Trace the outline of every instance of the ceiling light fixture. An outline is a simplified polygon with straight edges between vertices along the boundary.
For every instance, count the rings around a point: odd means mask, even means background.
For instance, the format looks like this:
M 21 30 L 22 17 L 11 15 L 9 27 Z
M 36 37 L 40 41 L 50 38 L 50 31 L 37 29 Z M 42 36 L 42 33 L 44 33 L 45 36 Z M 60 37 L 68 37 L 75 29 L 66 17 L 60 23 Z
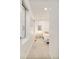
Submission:
M 47 8 L 44 8 L 45 11 L 47 11 Z

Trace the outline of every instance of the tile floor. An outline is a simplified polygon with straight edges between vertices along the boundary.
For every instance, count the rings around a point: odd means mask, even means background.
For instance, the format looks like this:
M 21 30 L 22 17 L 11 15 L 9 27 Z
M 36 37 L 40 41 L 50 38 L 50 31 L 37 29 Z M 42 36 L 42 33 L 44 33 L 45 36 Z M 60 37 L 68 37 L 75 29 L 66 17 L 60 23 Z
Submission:
M 44 39 L 38 39 L 34 40 L 34 42 L 30 51 L 27 57 L 25 58 L 28 59 L 50 59 L 49 50 L 49 46 L 46 44 L 47 43 L 42 40 Z

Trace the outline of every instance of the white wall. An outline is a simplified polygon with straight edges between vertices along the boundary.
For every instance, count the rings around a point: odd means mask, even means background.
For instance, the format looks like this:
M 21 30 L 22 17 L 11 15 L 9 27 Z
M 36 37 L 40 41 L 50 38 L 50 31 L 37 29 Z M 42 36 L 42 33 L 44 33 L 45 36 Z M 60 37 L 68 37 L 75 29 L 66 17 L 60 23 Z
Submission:
M 21 8 L 21 14 L 20 18 L 21 16 L 20 20 L 21 24 L 20 22 L 20 33 L 22 34 L 20 34 L 23 38 L 25 35 L 25 38 L 21 40 L 20 41 L 20 58 L 22 59 L 26 59 L 26 57 L 28 54 L 33 42 L 32 37 L 31 29 L 32 31 L 33 29 L 31 27 L 32 20 L 31 16 L 32 17 L 29 9 L 28 11 L 26 10 L 22 7 Z M 24 29 L 23 27 L 24 25 Z M 26 36 L 25 34 L 26 32 Z M 22 30 L 23 29 L 25 30 Z
M 38 25 L 41 25 L 42 31 L 49 31 L 49 20 L 36 20 L 35 23 L 35 33 L 39 32 L 38 31 Z
M 22 5 L 22 1 L 19 3 L 21 4 L 20 7 L 20 36 L 25 38 L 24 39 L 26 38 L 29 39 L 31 27 L 30 28 L 30 24 L 32 17 L 32 15 L 30 5 L 29 0 L 23 0 L 24 2 L 24 8 Z M 26 10 L 24 9 L 27 8 Z M 28 10 L 27 11 L 27 9 L 28 9 Z
M 31 15 L 29 11 L 26 11 L 26 36 L 27 40 L 30 39 L 31 35 L 32 37 L 32 33 L 34 30 L 34 23 Z
M 25 8 L 21 5 L 20 4 L 21 9 L 20 7 L 20 37 L 23 38 L 25 37 L 25 30 L 26 32 L 25 25 L 26 27 L 25 22 Z
M 50 12 L 50 47 L 49 45 L 50 49 L 49 47 L 50 51 L 50 54 L 52 58 L 53 59 L 59 59 L 59 35 L 58 37 L 59 33 L 58 34 L 59 29 L 58 27 L 59 25 L 58 26 L 59 21 L 58 14 L 59 16 L 58 10 L 59 12 L 58 6 L 58 2 L 59 4 L 58 0 L 56 0 L 52 2 L 52 10 Z

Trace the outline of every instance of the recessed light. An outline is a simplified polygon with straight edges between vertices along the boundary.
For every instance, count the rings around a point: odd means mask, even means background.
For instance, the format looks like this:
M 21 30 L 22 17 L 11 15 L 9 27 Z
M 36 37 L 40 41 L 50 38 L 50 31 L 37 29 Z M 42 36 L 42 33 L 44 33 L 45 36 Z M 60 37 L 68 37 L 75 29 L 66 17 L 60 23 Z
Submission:
M 47 11 L 47 8 L 44 8 L 45 11 Z

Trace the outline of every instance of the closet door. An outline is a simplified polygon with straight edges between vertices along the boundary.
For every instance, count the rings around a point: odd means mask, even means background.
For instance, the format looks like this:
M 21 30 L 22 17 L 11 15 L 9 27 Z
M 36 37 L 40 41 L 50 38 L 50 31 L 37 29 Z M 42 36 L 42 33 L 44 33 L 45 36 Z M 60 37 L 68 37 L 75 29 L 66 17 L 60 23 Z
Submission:
M 20 38 L 22 39 L 26 37 L 26 19 L 25 16 L 26 18 L 26 13 L 25 9 L 21 4 L 20 15 Z

